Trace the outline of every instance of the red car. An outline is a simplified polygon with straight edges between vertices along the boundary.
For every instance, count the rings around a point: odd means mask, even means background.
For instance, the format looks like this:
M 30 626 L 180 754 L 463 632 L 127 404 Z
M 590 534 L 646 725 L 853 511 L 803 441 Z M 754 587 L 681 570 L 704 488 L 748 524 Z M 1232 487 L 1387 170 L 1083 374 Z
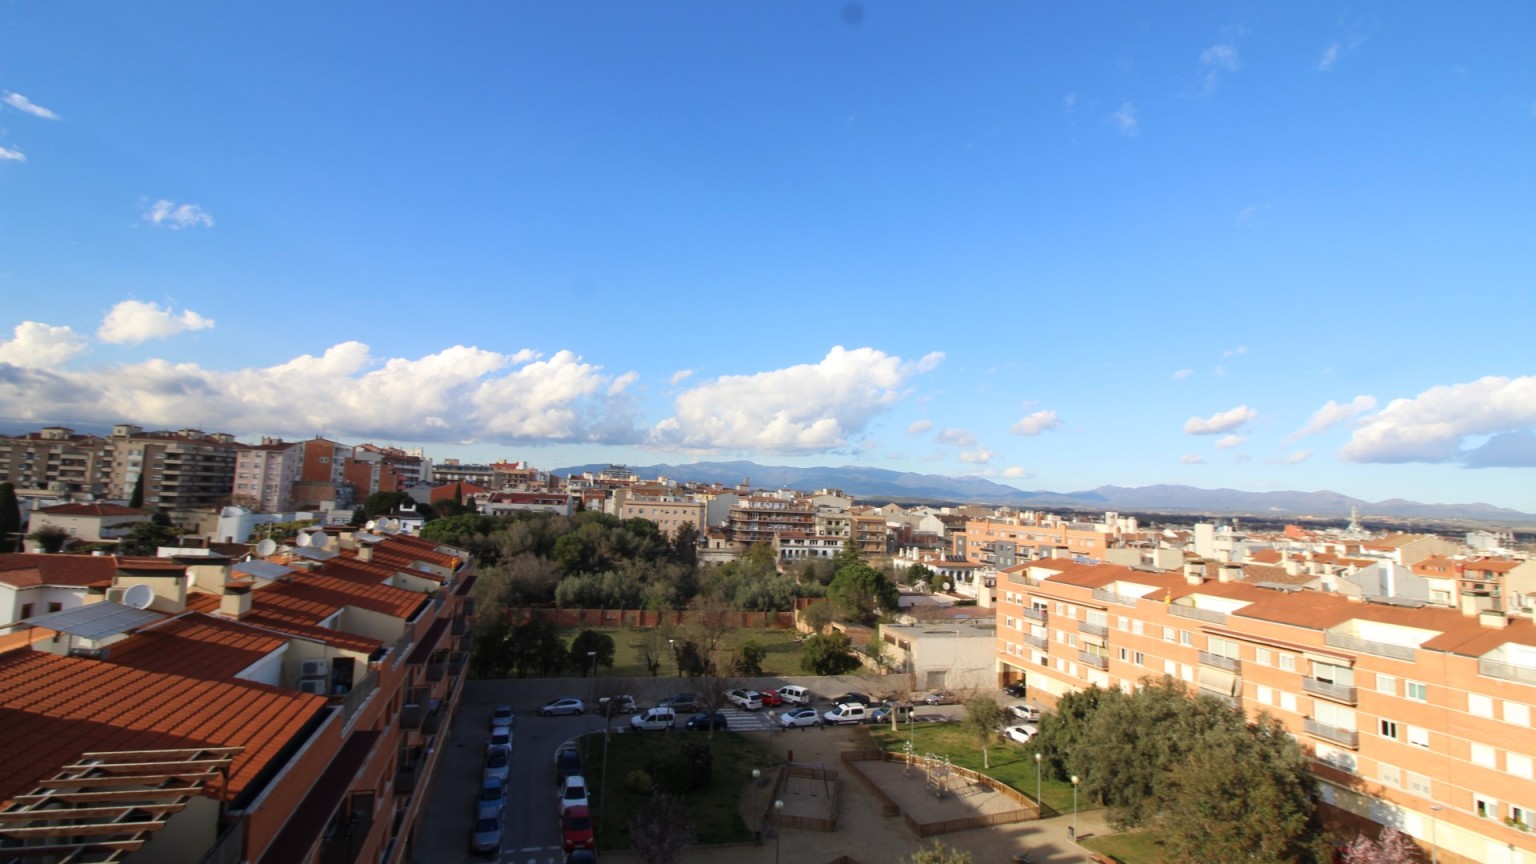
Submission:
M 594 849 L 594 833 L 589 808 L 583 805 L 576 805 L 565 809 L 562 815 L 562 841 L 564 851 L 569 852 L 579 849 Z
M 776 690 L 759 691 L 760 700 L 763 706 L 768 707 L 777 707 L 785 704 L 779 695 Z

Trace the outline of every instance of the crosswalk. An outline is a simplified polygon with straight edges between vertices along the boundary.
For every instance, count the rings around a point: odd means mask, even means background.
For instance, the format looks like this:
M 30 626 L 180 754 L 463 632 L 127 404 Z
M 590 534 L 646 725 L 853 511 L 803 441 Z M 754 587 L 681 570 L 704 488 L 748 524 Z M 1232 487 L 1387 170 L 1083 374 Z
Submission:
M 519 849 L 513 849 L 503 850 L 500 857 L 501 864 L 562 864 L 565 854 L 561 846 L 550 846 L 544 847 L 535 846 Z
M 769 716 L 767 711 L 751 712 L 736 708 L 726 708 L 721 710 L 726 718 L 729 730 L 735 732 L 773 730 L 773 721 Z

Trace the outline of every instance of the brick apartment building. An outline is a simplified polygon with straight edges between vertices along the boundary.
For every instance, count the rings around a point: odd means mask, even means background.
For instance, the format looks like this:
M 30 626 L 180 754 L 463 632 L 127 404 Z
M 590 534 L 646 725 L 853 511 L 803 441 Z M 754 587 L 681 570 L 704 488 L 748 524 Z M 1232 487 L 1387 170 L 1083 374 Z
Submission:
M 1153 572 L 1110 564 L 1049 560 L 1018 565 L 1001 573 L 997 587 L 997 683 L 1023 682 L 1044 702 L 1085 686 L 1130 688 L 1143 678 L 1169 675 L 1251 714 L 1264 711 L 1280 719 L 1310 755 L 1326 803 L 1357 817 L 1393 825 L 1425 845 L 1437 845 L 1439 861 L 1508 864 L 1536 861 L 1536 737 L 1530 721 L 1536 699 L 1536 622 L 1467 604 L 1463 609 L 1396 603 L 1372 603 L 1273 581 L 1249 583 L 1238 564 L 1192 561 L 1183 572 Z
M 33 616 L 0 640 L 0 736 L 9 744 L 0 758 L 0 812 L 5 813 L 6 853 L 30 858 L 138 862 L 402 862 L 410 859 L 437 762 L 437 740 L 458 707 L 469 637 L 471 565 L 454 550 L 409 536 L 340 532 L 319 543 L 261 559 L 99 557 L 79 573 L 48 577 L 29 560 L 69 556 L 0 555 L 0 570 L 22 574 L 35 569 L 37 583 L 82 582 L 91 603 Z

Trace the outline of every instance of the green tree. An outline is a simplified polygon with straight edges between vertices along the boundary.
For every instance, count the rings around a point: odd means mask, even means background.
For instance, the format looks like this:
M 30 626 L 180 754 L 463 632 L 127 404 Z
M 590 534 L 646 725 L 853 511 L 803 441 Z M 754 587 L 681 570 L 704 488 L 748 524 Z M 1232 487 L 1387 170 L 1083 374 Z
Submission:
M 61 552 L 70 538 L 68 531 L 57 526 L 46 525 L 38 528 L 26 535 L 26 539 L 30 540 L 39 545 L 44 552 L 54 554 Z
M 179 533 L 170 523 L 169 517 L 158 511 L 150 521 L 134 523 L 119 541 L 119 554 L 150 556 L 156 555 L 160 547 L 178 545 Z
M 607 668 L 612 668 L 614 662 L 615 646 L 613 638 L 606 634 L 587 629 L 578 634 L 572 641 L 569 651 L 569 661 L 572 671 L 579 671 L 584 678 L 592 671 L 594 658 L 597 665 Z M 589 652 L 595 654 L 595 658 L 588 657 Z
M 853 651 L 846 635 L 839 631 L 834 631 L 829 634 L 817 634 L 806 639 L 802 646 L 801 666 L 808 674 L 819 675 L 837 675 L 850 673 L 859 669 L 861 664 Z
M 738 675 L 746 677 L 758 677 L 764 675 L 762 664 L 767 655 L 767 649 L 755 640 L 748 639 L 742 642 L 737 650 L 734 664 Z
M 800 613 L 801 622 L 811 629 L 812 634 L 819 634 L 825 632 L 835 619 L 835 614 L 830 604 L 826 601 L 816 601 L 805 607 Z
M 389 492 L 377 492 L 370 495 L 362 502 L 361 512 L 365 520 L 374 520 L 381 516 L 385 516 L 398 510 L 416 510 L 416 503 L 410 494 L 402 491 L 393 491 Z
M 905 864 L 971 864 L 972 858 L 970 853 L 946 845 L 935 839 L 930 846 L 922 848 L 914 852 L 904 860 Z
M 132 509 L 141 509 L 144 503 L 145 475 L 141 472 L 137 477 L 127 506 Z
M 883 573 L 863 563 L 855 563 L 840 568 L 828 589 L 827 596 L 841 614 L 850 619 L 866 624 L 873 623 L 882 611 L 894 611 L 899 603 L 899 592 Z
M 972 697 L 965 705 L 964 727 L 975 739 L 982 751 L 984 769 L 990 769 L 989 748 L 1006 716 L 1003 707 L 989 695 L 983 694 Z
M 691 523 L 683 523 L 678 526 L 671 539 L 671 557 L 674 562 L 687 567 L 693 567 L 697 565 L 698 542 L 699 536 L 697 528 Z
M 912 585 L 916 585 L 922 583 L 932 585 L 936 574 L 924 564 L 919 563 L 914 565 L 907 569 L 906 574 L 907 584 Z
M 0 486 L 0 552 L 15 552 L 20 546 L 22 523 L 19 502 L 15 492 L 14 483 L 4 481 Z

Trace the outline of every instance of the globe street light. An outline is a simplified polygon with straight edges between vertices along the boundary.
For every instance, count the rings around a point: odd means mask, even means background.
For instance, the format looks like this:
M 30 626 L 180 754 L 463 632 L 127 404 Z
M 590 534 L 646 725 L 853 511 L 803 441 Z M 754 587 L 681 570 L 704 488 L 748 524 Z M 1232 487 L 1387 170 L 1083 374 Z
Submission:
M 781 800 L 775 800 L 773 806 L 775 813 L 775 864 L 779 864 L 780 859 L 781 837 L 781 827 L 777 823 L 777 817 L 782 811 L 785 803 Z
M 1040 812 L 1043 808 L 1043 803 L 1041 799 L 1041 772 L 1042 754 L 1037 750 L 1034 754 L 1034 759 L 1037 769 L 1037 819 L 1041 814 Z
M 1071 838 L 1074 842 L 1077 840 L 1078 814 L 1078 786 L 1080 782 L 1080 778 L 1076 775 L 1072 775 L 1070 779 L 1073 786 L 1073 823 L 1071 833 Z

